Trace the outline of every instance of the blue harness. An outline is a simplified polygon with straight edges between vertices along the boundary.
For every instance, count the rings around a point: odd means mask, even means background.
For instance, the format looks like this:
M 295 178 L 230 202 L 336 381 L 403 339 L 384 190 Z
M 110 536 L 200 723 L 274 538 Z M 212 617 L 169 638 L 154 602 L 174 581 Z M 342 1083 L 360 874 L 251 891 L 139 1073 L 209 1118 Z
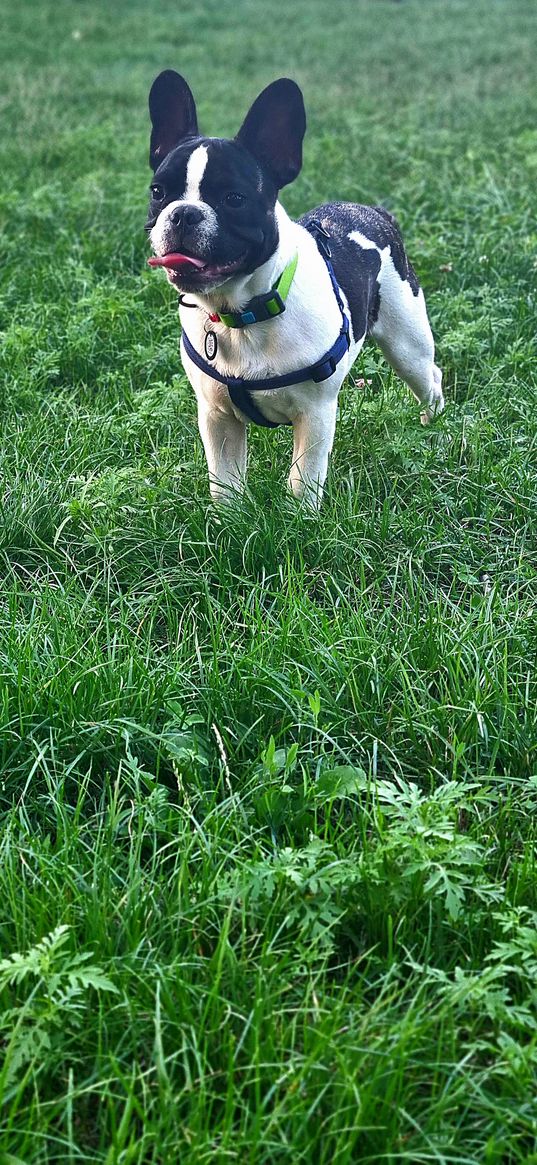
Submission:
M 313 220 L 305 226 L 314 237 L 320 252 L 325 261 L 338 306 L 342 317 L 342 325 L 336 341 L 320 360 L 313 364 L 285 374 L 262 379 L 251 380 L 246 378 L 229 376 L 217 370 L 196 351 L 184 329 L 181 334 L 185 350 L 190 359 L 200 370 L 227 387 L 232 403 L 252 421 L 259 425 L 272 428 L 278 427 L 278 423 L 266 419 L 255 404 L 251 396 L 253 392 L 282 388 L 308 380 L 319 383 L 329 378 L 350 347 L 350 327 L 332 265 L 328 234 L 317 220 Z

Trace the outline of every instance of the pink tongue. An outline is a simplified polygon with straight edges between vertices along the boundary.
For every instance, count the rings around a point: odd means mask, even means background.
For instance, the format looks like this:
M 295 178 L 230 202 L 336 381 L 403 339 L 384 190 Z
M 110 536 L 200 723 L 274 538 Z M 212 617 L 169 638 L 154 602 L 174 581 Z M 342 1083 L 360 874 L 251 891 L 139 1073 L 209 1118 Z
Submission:
M 148 259 L 148 264 L 153 267 L 162 267 L 170 269 L 175 269 L 183 265 L 188 264 L 198 268 L 203 268 L 205 265 L 201 260 L 178 253 L 169 253 L 164 256 L 160 257 L 153 256 Z

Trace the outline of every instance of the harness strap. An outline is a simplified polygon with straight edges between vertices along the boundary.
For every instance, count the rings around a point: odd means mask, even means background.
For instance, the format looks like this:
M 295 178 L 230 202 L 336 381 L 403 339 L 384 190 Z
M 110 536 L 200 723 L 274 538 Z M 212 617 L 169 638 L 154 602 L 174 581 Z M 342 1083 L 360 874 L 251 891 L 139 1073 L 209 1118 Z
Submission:
M 342 325 L 336 341 L 325 355 L 318 361 L 313 364 L 285 374 L 262 379 L 251 380 L 246 378 L 230 376 L 217 370 L 199 355 L 183 328 L 182 339 L 186 353 L 197 367 L 212 378 L 227 387 L 232 401 L 249 419 L 260 425 L 271 428 L 278 427 L 278 423 L 266 419 L 251 399 L 251 393 L 287 387 L 310 379 L 319 384 L 330 377 L 350 347 L 350 327 L 341 296 L 340 291 L 330 259 L 330 249 L 327 241 L 329 237 L 320 223 L 316 219 L 305 225 L 314 237 L 320 252 L 326 263 L 332 286 L 342 317 Z
M 258 408 L 249 392 L 241 388 L 239 389 L 233 386 L 228 386 L 228 392 L 231 400 L 234 405 L 249 418 L 249 420 L 262 427 L 277 428 L 280 423 L 269 420 Z M 284 422 L 289 425 L 292 422 Z

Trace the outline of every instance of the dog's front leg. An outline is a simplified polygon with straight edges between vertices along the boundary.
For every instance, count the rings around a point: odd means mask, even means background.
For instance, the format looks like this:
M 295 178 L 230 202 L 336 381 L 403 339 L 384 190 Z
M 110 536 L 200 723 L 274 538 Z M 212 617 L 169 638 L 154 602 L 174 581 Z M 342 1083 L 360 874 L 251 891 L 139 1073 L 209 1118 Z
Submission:
M 203 443 L 208 466 L 211 497 L 216 501 L 231 501 L 234 492 L 241 491 L 244 486 L 246 471 L 246 426 L 231 413 L 210 405 L 204 398 L 198 398 L 198 423 L 200 435 Z
M 299 498 L 303 497 L 306 502 L 314 508 L 318 508 L 321 502 L 324 483 L 326 478 L 329 458 L 333 444 L 337 412 L 337 398 L 325 403 L 322 408 L 308 409 L 298 415 L 293 423 L 294 440 L 293 459 L 288 481 L 290 487 L 294 495 Z M 312 385 L 312 391 L 318 391 L 318 385 Z

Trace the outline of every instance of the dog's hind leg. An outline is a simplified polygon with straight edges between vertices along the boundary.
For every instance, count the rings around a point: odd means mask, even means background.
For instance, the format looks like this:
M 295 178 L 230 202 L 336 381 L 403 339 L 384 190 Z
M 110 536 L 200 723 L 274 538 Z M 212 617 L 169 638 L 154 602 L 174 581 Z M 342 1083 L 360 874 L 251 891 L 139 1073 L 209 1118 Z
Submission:
M 421 417 L 422 424 L 427 424 L 444 409 L 444 399 L 442 389 L 442 372 L 434 361 L 434 342 L 429 322 L 423 292 L 415 282 L 413 289 L 409 280 L 402 280 L 390 260 L 384 265 L 379 280 L 380 287 L 378 316 L 370 331 L 371 336 L 377 341 L 390 365 L 407 384 L 422 408 Z

